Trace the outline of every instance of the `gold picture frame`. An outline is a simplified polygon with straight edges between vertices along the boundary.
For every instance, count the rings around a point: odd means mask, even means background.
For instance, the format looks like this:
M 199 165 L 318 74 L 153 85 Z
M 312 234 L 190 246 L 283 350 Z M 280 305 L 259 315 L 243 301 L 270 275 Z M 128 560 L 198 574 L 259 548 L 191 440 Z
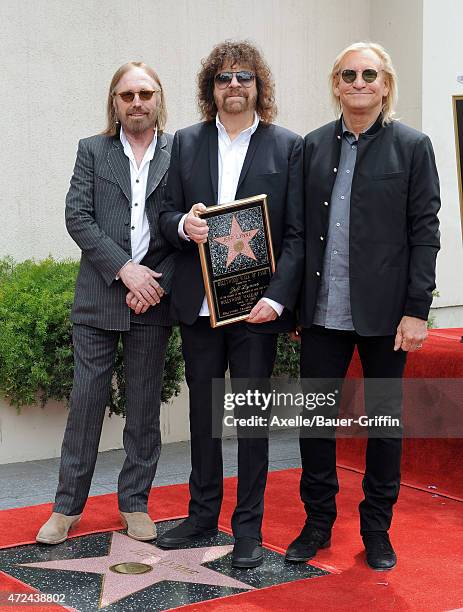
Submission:
M 463 95 L 452 95 L 454 123 L 457 170 L 460 210 L 460 222 L 462 234 L 462 240 L 463 238 L 463 178 L 462 174 L 463 170 Z
M 267 203 L 267 194 L 262 194 L 224 204 L 211 206 L 206 211 L 196 214 L 208 222 L 209 232 L 207 243 L 198 244 L 204 284 L 210 315 L 210 323 L 213 328 L 238 322 L 246 319 L 255 304 L 261 297 L 267 287 L 271 277 L 275 270 L 275 261 Z

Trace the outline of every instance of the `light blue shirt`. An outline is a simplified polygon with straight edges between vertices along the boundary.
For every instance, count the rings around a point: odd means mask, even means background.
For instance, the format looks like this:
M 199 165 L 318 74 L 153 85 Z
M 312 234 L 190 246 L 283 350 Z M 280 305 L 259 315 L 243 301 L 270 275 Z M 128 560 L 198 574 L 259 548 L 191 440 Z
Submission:
M 323 261 L 322 274 L 313 323 L 330 329 L 345 330 L 354 330 L 351 311 L 350 298 L 349 257 L 349 234 L 351 189 L 357 155 L 357 141 L 352 133 L 348 131 L 343 120 L 342 125 L 343 130 L 340 159 L 336 179 L 331 196 L 330 205 L 329 224 Z

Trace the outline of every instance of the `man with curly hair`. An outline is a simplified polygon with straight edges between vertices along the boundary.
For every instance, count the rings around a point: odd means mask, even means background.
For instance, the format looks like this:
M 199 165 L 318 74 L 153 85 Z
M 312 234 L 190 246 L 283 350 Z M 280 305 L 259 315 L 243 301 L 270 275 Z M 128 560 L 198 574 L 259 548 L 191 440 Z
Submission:
M 302 138 L 272 123 L 276 113 L 273 82 L 270 70 L 259 51 L 251 43 L 227 41 L 216 46 L 203 62 L 198 77 L 198 102 L 203 122 L 178 131 L 175 136 L 166 197 L 160 217 L 161 231 L 178 250 L 173 283 L 171 308 L 173 317 L 180 322 L 190 400 L 191 458 L 189 515 L 186 520 L 160 537 L 157 544 L 167 548 L 175 548 L 216 533 L 223 492 L 222 448 L 220 439 L 212 438 L 212 420 L 224 406 L 212 405 L 212 378 L 223 378 L 228 367 L 232 378 L 266 378 L 271 375 L 276 354 L 277 334 L 291 329 L 292 316 L 302 272 L 303 248 Z M 207 241 L 208 228 L 206 221 L 195 216 L 195 211 L 205 211 L 206 207 L 256 195 L 266 192 L 276 261 L 276 270 L 264 295 L 253 308 L 247 321 L 211 329 L 197 244 Z M 268 439 L 238 439 L 238 481 L 237 504 L 231 521 L 235 541 L 232 564 L 236 567 L 256 567 L 262 563 L 261 529 L 264 493 L 268 467 Z

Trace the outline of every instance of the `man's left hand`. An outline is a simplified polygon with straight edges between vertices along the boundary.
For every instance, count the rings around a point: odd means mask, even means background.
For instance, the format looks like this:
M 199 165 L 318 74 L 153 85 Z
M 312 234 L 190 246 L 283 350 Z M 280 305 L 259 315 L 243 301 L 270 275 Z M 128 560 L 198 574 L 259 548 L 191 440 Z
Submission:
M 263 323 L 275 320 L 278 316 L 276 312 L 265 300 L 261 299 L 253 308 L 245 322 L 256 324 Z
M 126 302 L 129 307 L 137 314 L 141 314 L 147 311 L 150 306 L 144 304 L 135 296 L 133 292 L 129 291 L 126 296 Z
M 427 329 L 427 322 L 419 318 L 408 316 L 403 316 L 397 329 L 397 333 L 395 339 L 394 350 L 397 351 L 401 348 L 403 351 L 412 352 L 420 349 L 426 339 L 428 334 Z

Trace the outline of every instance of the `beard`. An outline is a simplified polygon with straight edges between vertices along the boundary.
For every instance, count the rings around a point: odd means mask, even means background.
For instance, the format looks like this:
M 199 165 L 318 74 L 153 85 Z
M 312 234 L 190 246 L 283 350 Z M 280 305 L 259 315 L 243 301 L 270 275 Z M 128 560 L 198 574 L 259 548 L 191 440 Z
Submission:
M 231 114 L 238 114 L 250 110 L 255 111 L 257 96 L 255 95 L 251 96 L 245 91 L 236 91 L 219 100 L 216 99 L 216 105 L 218 109 Z
M 141 116 L 136 117 L 127 112 L 124 123 L 124 131 L 128 131 L 134 134 L 139 134 L 144 132 L 150 129 L 154 129 L 156 125 L 157 117 L 157 109 Z
M 242 98 L 238 99 L 226 99 L 223 104 L 223 110 L 229 113 L 236 114 L 240 113 L 248 109 L 248 103 L 247 99 Z

